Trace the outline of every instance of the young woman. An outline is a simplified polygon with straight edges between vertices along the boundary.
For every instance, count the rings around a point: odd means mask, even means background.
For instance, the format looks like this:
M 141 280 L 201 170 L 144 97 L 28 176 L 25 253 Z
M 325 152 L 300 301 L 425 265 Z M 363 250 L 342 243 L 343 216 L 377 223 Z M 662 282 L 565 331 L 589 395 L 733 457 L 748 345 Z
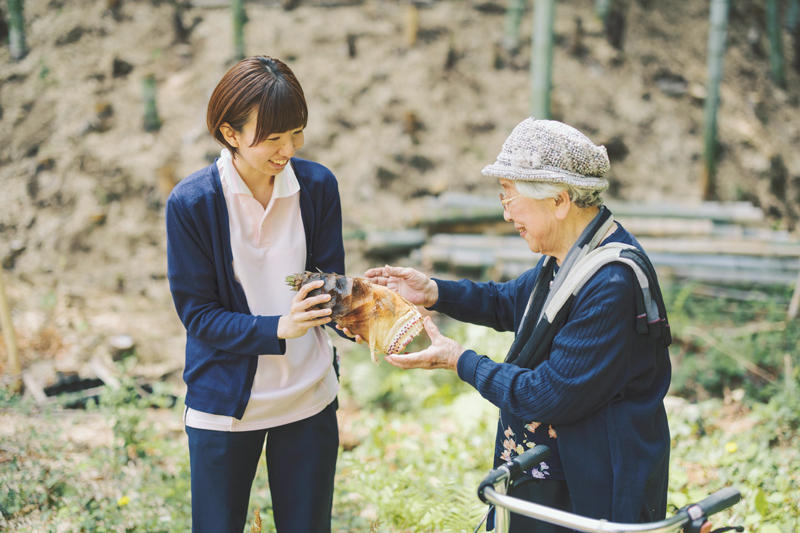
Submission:
M 175 307 L 187 331 L 185 381 L 187 385 L 185 421 L 190 453 L 193 533 L 242 533 L 247 520 L 250 490 L 264 444 L 276 526 L 279 532 L 330 532 L 334 473 L 338 449 L 337 407 L 338 369 L 330 339 L 320 326 L 330 322 L 330 310 L 309 309 L 331 297 L 324 295 L 305 299 L 309 291 L 323 283 L 308 284 L 295 295 L 285 283 L 286 276 L 305 270 L 344 273 L 344 260 L 339 193 L 335 176 L 320 164 L 293 157 L 303 145 L 308 112 L 302 88 L 288 65 L 268 57 L 249 57 L 227 72 L 212 94 L 207 111 L 208 130 L 223 147 L 218 160 L 181 181 L 167 201 L 168 275 Z

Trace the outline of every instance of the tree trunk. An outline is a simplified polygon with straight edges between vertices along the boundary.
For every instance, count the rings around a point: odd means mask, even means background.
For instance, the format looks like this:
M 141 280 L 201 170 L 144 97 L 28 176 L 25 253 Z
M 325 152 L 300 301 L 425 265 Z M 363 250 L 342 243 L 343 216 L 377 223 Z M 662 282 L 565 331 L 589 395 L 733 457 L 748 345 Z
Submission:
M 234 54 L 236 60 L 238 61 L 245 58 L 244 41 L 243 29 L 247 21 L 247 17 L 244 7 L 244 0 L 231 0 L 231 4 L 233 19 Z
M 13 61 L 18 61 L 25 57 L 27 51 L 25 42 L 24 29 L 23 4 L 23 0 L 8 0 L 9 17 L 9 34 L 10 54 Z
M 772 79 L 775 84 L 780 87 L 785 87 L 785 78 L 784 74 L 782 45 L 781 26 L 779 20 L 779 0 L 766 0 L 765 10 L 767 19 L 766 23 L 770 46 L 770 63 Z
M 531 103 L 531 116 L 538 119 L 550 119 L 550 96 L 552 85 L 552 69 L 554 30 L 555 6 L 555 0 L 535 0 L 533 33 L 532 40 L 531 75 L 532 94 Z
M 518 49 L 519 43 L 519 30 L 521 21 L 525 6 L 525 0 L 509 0 L 505 17 L 504 32 L 504 36 L 502 42 L 504 48 L 510 52 L 514 52 Z
M 719 88 L 722 77 L 722 69 L 726 43 L 726 34 L 730 0 L 711 0 L 707 66 L 708 76 L 707 98 L 705 104 L 705 114 L 704 137 L 705 146 L 704 155 L 704 166 L 702 178 L 702 192 L 704 200 L 712 200 L 716 198 L 716 177 L 717 111 L 719 103 Z

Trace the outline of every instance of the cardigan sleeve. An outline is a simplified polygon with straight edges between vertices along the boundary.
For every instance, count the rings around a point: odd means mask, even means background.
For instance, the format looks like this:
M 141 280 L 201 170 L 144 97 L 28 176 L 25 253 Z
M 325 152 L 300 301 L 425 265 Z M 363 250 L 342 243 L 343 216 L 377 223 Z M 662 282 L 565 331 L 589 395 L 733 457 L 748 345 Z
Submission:
M 503 283 L 487 282 L 481 283 L 468 280 L 452 281 L 435 279 L 439 292 L 439 298 L 436 304 L 429 308 L 447 315 L 457 320 L 493 328 L 498 331 L 513 331 L 515 327 L 515 309 L 516 297 L 522 284 L 520 278 Z
M 637 334 L 635 324 L 636 313 L 633 274 L 628 267 L 618 264 L 610 264 L 600 269 L 577 296 L 567 321 L 553 341 L 549 359 L 533 370 L 494 361 L 469 350 L 460 357 L 457 370 L 461 379 L 471 384 L 490 402 L 522 419 L 557 424 L 570 423 L 587 415 L 608 403 L 623 391 L 630 381 L 637 377 L 631 375 L 630 357 L 647 357 L 648 348 L 652 353 L 653 340 Z
M 199 230 L 191 215 L 176 196 L 171 196 L 167 203 L 166 211 L 168 275 L 172 296 L 179 316 L 188 334 L 219 350 L 240 355 L 253 356 L 264 354 L 285 354 L 285 340 L 277 338 L 278 316 L 262 316 L 233 312 L 223 307 L 220 300 L 216 268 L 210 245 L 210 237 Z

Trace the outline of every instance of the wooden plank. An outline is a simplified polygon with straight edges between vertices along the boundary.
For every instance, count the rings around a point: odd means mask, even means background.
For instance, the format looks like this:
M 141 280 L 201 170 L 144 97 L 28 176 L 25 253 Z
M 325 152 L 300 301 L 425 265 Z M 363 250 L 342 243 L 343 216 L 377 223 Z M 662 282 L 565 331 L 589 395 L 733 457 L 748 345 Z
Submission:
M 800 271 L 800 259 L 793 257 L 764 257 L 740 255 L 653 253 L 648 255 L 661 276 L 665 278 L 682 278 L 708 282 L 717 282 L 725 284 L 749 284 L 760 285 L 783 284 L 792 282 Z M 420 259 L 436 268 L 452 271 L 461 269 L 482 270 L 490 279 L 505 280 L 514 278 L 536 265 L 541 256 L 533 253 L 525 247 L 504 244 L 511 238 L 497 238 L 472 236 L 438 235 L 432 243 L 420 249 Z
M 645 237 L 637 239 L 648 253 L 657 252 L 664 252 L 684 254 L 726 254 L 771 257 L 800 257 L 800 244 L 796 243 L 765 242 L 751 239 L 699 238 L 690 237 L 682 238 L 650 238 Z
M 676 203 L 663 202 L 655 203 L 628 202 L 608 199 L 605 203 L 616 217 L 621 219 L 637 217 L 644 218 L 699 219 L 736 224 L 762 224 L 765 220 L 764 211 L 748 202 L 716 202 Z M 455 222 L 469 220 L 503 220 L 503 211 L 497 196 L 457 193 L 443 193 L 437 197 L 428 199 L 417 224 L 426 225 L 445 222 Z
M 715 224 L 712 220 L 704 219 L 683 219 L 658 217 L 656 218 L 630 216 L 626 217 L 615 218 L 623 227 L 637 237 L 642 236 L 684 236 L 688 235 L 697 236 L 706 236 L 711 235 L 714 231 Z
M 390 231 L 370 231 L 366 233 L 364 241 L 364 253 L 370 255 L 380 255 L 406 253 L 412 249 L 418 248 L 424 245 L 427 239 L 427 234 L 423 230 L 417 229 L 408 229 L 410 230 Z
M 608 199 L 605 203 L 615 216 L 620 218 L 633 216 L 638 217 L 680 218 L 695 219 L 708 219 L 720 222 L 746 224 L 763 223 L 765 219 L 763 211 L 748 202 L 723 202 L 673 203 L 664 202 L 654 203 L 626 202 Z
M 800 271 L 800 259 L 796 258 L 747 256 L 737 255 L 690 254 L 653 252 L 647 254 L 654 266 L 673 267 L 673 268 L 692 267 L 749 270 L 756 270 L 768 272 L 787 272 L 794 273 Z
M 655 267 L 661 279 L 667 279 L 671 277 L 694 280 L 713 284 L 761 286 L 770 285 L 785 285 L 794 280 L 796 274 L 783 272 L 767 272 L 752 270 L 741 270 L 737 269 L 725 270 L 717 268 L 697 267 Z

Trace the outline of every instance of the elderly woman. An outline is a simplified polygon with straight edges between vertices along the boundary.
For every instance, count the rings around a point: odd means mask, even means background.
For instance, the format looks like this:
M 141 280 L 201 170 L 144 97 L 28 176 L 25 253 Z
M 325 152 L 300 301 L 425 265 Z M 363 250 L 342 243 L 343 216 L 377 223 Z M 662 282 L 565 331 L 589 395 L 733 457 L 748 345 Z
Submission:
M 495 163 L 486 167 L 482 174 L 499 179 L 505 220 L 510 221 L 532 251 L 544 255 L 535 267 L 507 283 L 435 280 L 414 269 L 388 266 L 369 270 L 365 276 L 400 293 L 411 301 L 463 321 L 517 333 L 514 342 L 502 364 L 442 336 L 429 317 L 424 320 L 432 345 L 419 353 L 386 356 L 386 360 L 399 368 L 449 368 L 500 409 L 494 460 L 496 466 L 538 443 L 551 447 L 551 457 L 531 474 L 541 482 L 521 485 L 515 496 L 592 518 L 632 523 L 656 520 L 665 517 L 670 439 L 663 399 L 668 390 L 671 370 L 667 347 L 671 341 L 661 295 L 652 266 L 635 238 L 615 221 L 599 195 L 608 185 L 603 175 L 609 167 L 606 151 L 575 129 L 557 121 L 526 119 L 512 131 Z M 559 527 L 513 515 L 511 531 L 565 531 Z

